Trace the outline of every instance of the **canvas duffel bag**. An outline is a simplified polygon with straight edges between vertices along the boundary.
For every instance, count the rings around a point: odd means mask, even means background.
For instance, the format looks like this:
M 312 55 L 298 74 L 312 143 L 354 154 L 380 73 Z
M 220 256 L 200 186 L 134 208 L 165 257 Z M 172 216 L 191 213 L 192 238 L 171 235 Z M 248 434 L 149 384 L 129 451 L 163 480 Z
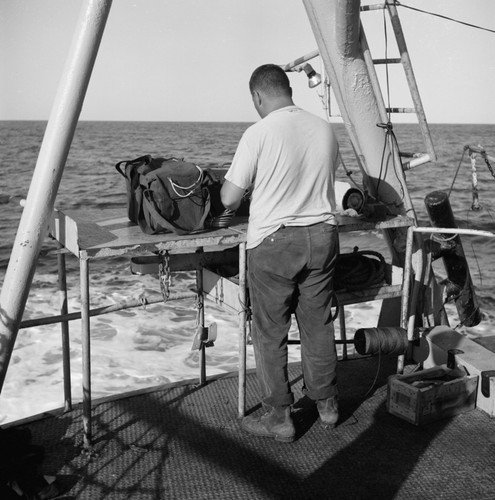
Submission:
M 180 235 L 187 234 L 204 229 L 206 220 L 210 212 L 210 193 L 208 187 L 214 182 L 209 173 L 193 163 L 174 158 L 155 158 L 148 155 L 131 160 L 118 162 L 116 166 L 117 171 L 126 178 L 128 216 L 131 221 L 137 223 L 146 234 L 156 234 L 170 231 Z

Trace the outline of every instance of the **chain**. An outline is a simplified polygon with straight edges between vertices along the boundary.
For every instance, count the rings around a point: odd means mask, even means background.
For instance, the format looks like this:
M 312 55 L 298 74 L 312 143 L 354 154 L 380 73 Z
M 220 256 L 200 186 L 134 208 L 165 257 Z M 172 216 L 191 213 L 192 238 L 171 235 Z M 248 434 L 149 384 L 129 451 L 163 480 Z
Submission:
M 198 293 L 197 292 L 195 299 L 194 307 L 196 310 L 196 328 L 198 328 L 201 324 L 201 310 L 203 306 L 203 300 L 202 296 Z
M 493 178 L 494 177 L 495 179 L 495 174 L 493 169 L 490 163 L 486 154 L 487 153 L 482 154 L 482 156 Z
M 472 182 L 472 200 L 473 198 L 471 209 L 477 212 L 481 208 L 479 203 L 478 188 L 477 176 L 476 165 L 476 155 L 471 153 L 471 160 Z
M 167 250 L 159 253 L 161 257 L 159 267 L 159 274 L 160 288 L 164 302 L 167 302 L 170 296 L 171 281 L 170 262 L 170 257 Z

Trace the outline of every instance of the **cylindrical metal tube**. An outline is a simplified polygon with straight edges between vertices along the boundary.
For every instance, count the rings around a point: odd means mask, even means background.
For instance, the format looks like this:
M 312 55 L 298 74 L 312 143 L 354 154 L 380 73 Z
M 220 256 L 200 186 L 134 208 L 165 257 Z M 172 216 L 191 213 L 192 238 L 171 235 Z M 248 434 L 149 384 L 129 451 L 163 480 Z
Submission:
M 37 260 L 54 206 L 56 196 L 93 67 L 112 1 L 108 0 L 87 0 L 83 6 L 67 61 L 47 126 L 16 237 L 0 296 L 0 346 L 0 390 L 2 388 L 34 274 Z
M 239 301 L 240 305 L 239 318 L 239 372 L 238 411 L 238 415 L 240 418 L 244 417 L 246 400 L 246 354 L 247 332 L 246 326 L 247 314 L 247 293 L 246 289 L 247 285 L 246 266 L 246 243 L 242 242 L 239 246 Z
M 437 256 L 442 257 L 449 282 L 448 291 L 455 302 L 461 324 L 468 326 L 475 326 L 480 323 L 482 316 L 473 287 L 469 269 L 459 235 L 455 234 L 448 237 L 439 234 L 434 237 L 438 247 Z M 455 228 L 456 224 L 447 193 L 440 191 L 434 191 L 426 196 L 425 203 L 432 225 L 438 227 Z
M 81 335 L 82 357 L 82 379 L 83 401 L 83 414 L 84 446 L 88 449 L 91 445 L 92 432 L 91 419 L 91 356 L 90 333 L 90 317 L 89 313 L 90 307 L 89 278 L 89 260 L 80 260 L 80 277 L 81 299 Z
M 196 270 L 196 291 L 197 295 L 196 299 L 197 303 L 197 326 L 204 329 L 205 324 L 204 303 L 203 280 L 203 270 L 200 266 Z M 202 340 L 200 350 L 200 358 L 199 362 L 200 366 L 199 382 L 200 386 L 206 384 L 206 344 L 203 338 Z M 201 251 L 198 253 L 202 253 L 202 249 Z
M 61 320 L 62 351 L 64 386 L 64 405 L 65 411 L 70 411 L 72 408 L 71 385 L 70 356 L 70 347 L 69 324 L 68 320 Z M 68 307 L 67 284 L 66 275 L 65 254 L 59 253 L 57 255 L 58 269 L 58 278 L 60 301 L 60 315 L 63 317 L 68 315 Z

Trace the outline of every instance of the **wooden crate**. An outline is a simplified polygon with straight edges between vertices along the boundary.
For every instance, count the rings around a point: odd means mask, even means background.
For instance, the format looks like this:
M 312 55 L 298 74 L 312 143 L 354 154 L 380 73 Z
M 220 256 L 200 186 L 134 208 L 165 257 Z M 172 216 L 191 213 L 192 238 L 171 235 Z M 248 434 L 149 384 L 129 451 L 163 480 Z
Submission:
M 469 376 L 461 369 L 450 369 L 445 365 L 439 366 L 406 375 L 393 375 L 389 377 L 388 386 L 387 408 L 390 413 L 416 425 L 420 425 L 443 418 L 449 417 L 470 410 L 475 407 L 478 376 Z

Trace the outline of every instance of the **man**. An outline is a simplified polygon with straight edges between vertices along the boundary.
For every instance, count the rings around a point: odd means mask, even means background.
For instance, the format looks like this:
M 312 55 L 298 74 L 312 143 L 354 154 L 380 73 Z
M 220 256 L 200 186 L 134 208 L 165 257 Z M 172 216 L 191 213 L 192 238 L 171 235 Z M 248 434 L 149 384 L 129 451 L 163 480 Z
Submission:
M 268 64 L 255 69 L 251 77 L 249 86 L 255 108 L 262 119 L 247 129 L 241 139 L 221 191 L 222 203 L 232 211 L 238 207 L 246 190 L 252 189 L 247 239 L 248 280 L 253 316 L 252 340 L 265 414 L 261 417 L 247 416 L 240 425 L 247 432 L 289 442 L 295 439 L 295 430 L 290 414 L 290 406 L 295 401 L 289 385 L 287 366 L 287 341 L 292 312 L 296 315 L 301 341 L 301 353 L 305 395 L 316 402 L 323 426 L 333 427 L 337 421 L 336 355 L 332 317 L 333 276 L 338 248 L 338 234 L 334 214 L 336 208 L 334 186 L 335 171 L 338 163 L 338 145 L 331 124 L 295 106 L 288 77 L 279 66 Z

